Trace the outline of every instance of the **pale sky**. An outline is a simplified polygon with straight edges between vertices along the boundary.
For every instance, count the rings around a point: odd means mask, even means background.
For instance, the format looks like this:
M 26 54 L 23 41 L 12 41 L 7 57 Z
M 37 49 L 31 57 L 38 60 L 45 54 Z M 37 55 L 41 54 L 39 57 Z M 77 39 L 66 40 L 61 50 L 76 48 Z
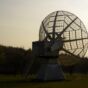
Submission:
M 88 30 L 88 0 L 0 0 L 0 44 L 7 45 L 7 46 L 24 47 L 26 49 L 31 48 L 32 44 L 32 41 L 37 41 L 39 36 L 38 37 L 40 25 L 42 20 L 50 13 L 54 11 L 61 10 L 69 11 L 69 12 L 73 13 L 81 19 Z

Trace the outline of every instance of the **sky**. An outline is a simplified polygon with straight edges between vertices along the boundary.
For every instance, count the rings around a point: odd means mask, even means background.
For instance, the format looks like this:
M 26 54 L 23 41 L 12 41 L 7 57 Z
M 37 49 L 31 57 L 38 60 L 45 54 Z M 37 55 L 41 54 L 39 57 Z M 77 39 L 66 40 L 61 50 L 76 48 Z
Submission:
M 27 49 L 32 47 L 32 43 L 33 41 L 37 41 L 39 38 L 39 30 L 41 22 L 49 13 L 59 10 L 63 10 L 73 13 L 81 19 L 88 30 L 88 0 L 0 0 L 0 44 L 10 46 L 21 47 Z

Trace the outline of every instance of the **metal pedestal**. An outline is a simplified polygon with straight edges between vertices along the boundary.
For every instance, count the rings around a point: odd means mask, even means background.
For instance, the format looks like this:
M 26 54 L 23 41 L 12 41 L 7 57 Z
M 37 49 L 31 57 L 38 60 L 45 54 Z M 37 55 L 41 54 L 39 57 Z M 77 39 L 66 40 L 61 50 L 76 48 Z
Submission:
M 37 80 L 44 81 L 51 81 L 64 80 L 64 76 L 60 63 L 57 63 L 57 59 L 49 59 L 48 61 L 46 60 L 47 63 L 41 63 L 41 65 L 37 73 Z

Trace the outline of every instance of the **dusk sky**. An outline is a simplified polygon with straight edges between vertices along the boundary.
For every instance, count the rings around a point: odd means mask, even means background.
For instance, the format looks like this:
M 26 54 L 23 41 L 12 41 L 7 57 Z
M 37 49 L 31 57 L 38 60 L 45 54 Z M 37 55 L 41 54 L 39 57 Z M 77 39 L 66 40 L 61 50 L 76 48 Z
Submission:
M 32 44 L 32 41 L 37 41 L 39 36 L 38 37 L 39 33 L 39 30 L 41 22 L 49 13 L 59 10 L 63 10 L 68 11 L 72 13 L 73 13 L 80 18 L 88 30 L 88 0 L 0 0 L 0 44 L 10 46 L 20 47 L 24 47 L 26 49 L 31 48 Z

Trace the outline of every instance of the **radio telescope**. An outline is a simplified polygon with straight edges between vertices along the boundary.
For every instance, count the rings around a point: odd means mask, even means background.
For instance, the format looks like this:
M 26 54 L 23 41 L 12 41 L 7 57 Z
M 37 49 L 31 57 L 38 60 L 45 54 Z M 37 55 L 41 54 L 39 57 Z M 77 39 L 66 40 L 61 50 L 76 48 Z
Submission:
M 60 52 L 65 53 L 67 53 L 74 56 L 80 57 L 84 57 L 85 53 L 86 55 L 88 44 L 88 36 L 87 31 L 84 25 L 80 19 L 78 17 L 71 13 L 66 11 L 56 11 L 51 13 L 42 21 L 39 32 L 39 41 L 33 42 L 33 46 L 32 49 L 34 54 L 37 60 L 37 57 L 40 61 L 41 65 L 37 73 L 37 79 L 45 81 L 50 80 L 60 80 L 64 79 L 64 77 L 63 72 L 61 68 L 60 63 L 58 65 L 57 61 L 58 57 L 60 54 Z

